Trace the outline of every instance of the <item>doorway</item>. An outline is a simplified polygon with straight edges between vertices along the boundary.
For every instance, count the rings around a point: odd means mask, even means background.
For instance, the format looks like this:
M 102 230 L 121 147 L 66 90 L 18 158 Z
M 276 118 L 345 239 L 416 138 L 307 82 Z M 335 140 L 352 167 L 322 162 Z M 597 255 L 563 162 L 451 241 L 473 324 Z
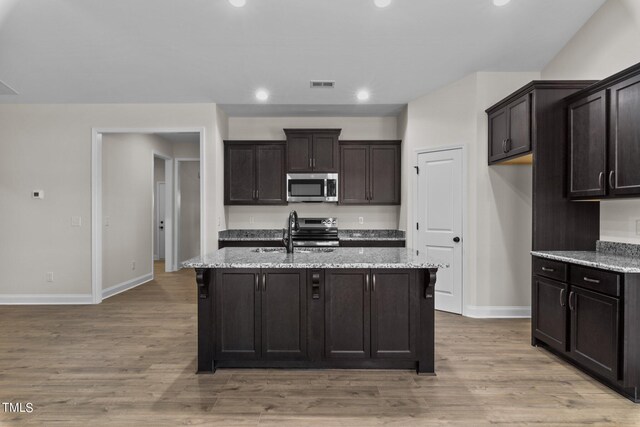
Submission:
M 417 155 L 418 172 L 417 176 L 416 221 L 416 249 L 428 256 L 431 261 L 449 264 L 450 268 L 439 270 L 436 285 L 435 309 L 458 314 L 463 314 L 463 236 L 464 212 L 463 147 L 429 150 L 420 150 Z
M 205 193 L 203 171 L 199 169 L 204 162 L 204 129 L 93 129 L 92 159 L 92 291 L 94 303 L 100 303 L 103 299 L 132 288 L 153 279 L 154 259 L 165 257 L 165 272 L 175 271 L 179 266 L 176 256 L 176 233 L 174 192 L 176 157 L 188 157 L 197 160 L 198 187 L 193 196 L 197 201 L 197 247 L 194 255 L 204 254 L 204 204 L 201 200 Z M 155 170 L 158 163 L 164 163 L 164 177 L 156 178 Z M 123 156 L 124 150 L 115 146 L 131 146 L 131 152 Z M 135 144 L 123 144 L 133 139 L 137 140 Z M 109 163 L 115 167 L 105 168 Z M 114 162 L 114 153 L 119 154 Z M 163 206 L 158 210 L 154 209 L 158 205 Z M 151 261 L 149 267 L 145 260 Z

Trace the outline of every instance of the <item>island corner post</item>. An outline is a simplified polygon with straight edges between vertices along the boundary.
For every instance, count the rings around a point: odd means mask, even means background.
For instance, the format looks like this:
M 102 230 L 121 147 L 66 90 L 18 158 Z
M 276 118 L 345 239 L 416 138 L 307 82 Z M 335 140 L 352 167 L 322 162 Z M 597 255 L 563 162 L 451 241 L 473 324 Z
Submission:
M 293 329 L 300 338 L 293 346 L 305 349 L 301 352 L 296 348 L 296 356 L 288 357 L 286 351 L 271 351 L 262 336 L 265 332 L 261 322 L 269 322 L 260 306 L 260 293 L 267 290 L 267 271 L 273 270 L 273 280 L 291 281 L 293 269 L 238 269 L 245 276 L 252 276 L 251 283 L 238 279 L 234 285 L 240 291 L 236 296 L 246 303 L 251 299 L 249 312 L 241 318 L 250 321 L 234 326 L 215 324 L 221 313 L 216 313 L 216 285 L 216 278 L 225 277 L 223 272 L 235 269 L 195 267 L 198 298 L 197 373 L 214 373 L 218 367 L 290 368 L 415 369 L 418 374 L 435 374 L 434 359 L 434 311 L 435 289 L 438 268 L 374 269 L 302 269 L 300 286 L 304 286 L 304 301 L 299 301 L 300 320 L 295 326 L 304 327 L 304 331 Z M 344 325 L 340 328 L 348 330 L 344 336 L 328 340 L 326 328 L 332 328 L 332 321 L 351 315 L 339 311 L 346 307 L 333 303 L 336 307 L 327 307 L 326 296 L 331 287 L 341 284 L 347 289 L 346 298 L 350 292 L 358 290 L 365 304 L 353 308 L 366 320 L 357 326 Z M 237 345 L 232 357 L 222 355 L 220 335 L 233 333 L 234 329 L 247 340 L 234 339 Z M 340 348 L 353 331 L 358 331 L 358 350 Z M 398 303 L 407 303 L 407 312 L 395 309 Z M 290 337 L 279 337 L 280 344 L 291 341 Z M 387 298 L 394 307 L 385 308 Z M 338 347 L 336 351 L 329 351 L 328 346 Z M 388 322 L 379 326 L 375 320 Z M 362 278 L 362 283 L 352 280 Z

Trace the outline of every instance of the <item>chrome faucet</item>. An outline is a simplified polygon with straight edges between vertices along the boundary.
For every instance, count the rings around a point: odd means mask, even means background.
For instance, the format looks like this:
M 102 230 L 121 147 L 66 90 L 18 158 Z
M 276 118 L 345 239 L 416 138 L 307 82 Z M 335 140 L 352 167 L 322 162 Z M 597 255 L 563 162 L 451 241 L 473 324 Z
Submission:
M 297 212 L 294 210 L 290 212 L 288 220 L 288 233 L 285 238 L 285 230 L 283 227 L 283 233 L 282 242 L 286 249 L 287 253 L 293 253 L 294 248 L 293 243 L 292 234 L 292 230 L 298 230 L 299 227 L 298 216 Z

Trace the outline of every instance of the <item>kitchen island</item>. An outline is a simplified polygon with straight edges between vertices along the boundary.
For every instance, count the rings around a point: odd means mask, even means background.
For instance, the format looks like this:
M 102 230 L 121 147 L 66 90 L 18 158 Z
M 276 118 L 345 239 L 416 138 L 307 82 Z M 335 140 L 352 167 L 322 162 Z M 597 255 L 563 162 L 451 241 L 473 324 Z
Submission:
M 277 368 L 343 368 L 414 369 L 419 373 L 434 373 L 434 288 L 437 270 L 446 266 L 417 255 L 415 250 L 403 248 L 296 248 L 294 253 L 288 253 L 282 248 L 225 248 L 183 263 L 184 267 L 195 268 L 198 288 L 198 372 L 214 372 L 218 368 L 232 367 Z

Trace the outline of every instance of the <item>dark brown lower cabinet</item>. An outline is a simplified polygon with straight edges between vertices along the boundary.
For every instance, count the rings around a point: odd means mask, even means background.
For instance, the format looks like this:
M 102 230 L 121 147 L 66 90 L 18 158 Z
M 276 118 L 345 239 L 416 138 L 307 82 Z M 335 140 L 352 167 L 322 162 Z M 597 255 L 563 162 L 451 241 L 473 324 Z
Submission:
M 216 333 L 217 342 L 216 359 L 235 359 L 239 360 L 258 359 L 261 354 L 261 327 L 259 281 L 259 269 L 234 269 L 232 270 L 217 270 L 215 291 Z
M 369 270 L 334 269 L 326 271 L 325 276 L 325 358 L 329 359 L 340 358 L 370 358 L 370 283 L 371 279 Z
M 269 269 L 262 272 L 262 287 L 261 291 L 262 315 L 262 356 L 267 359 L 290 360 L 304 360 L 307 355 L 307 301 L 306 270 L 273 270 Z
M 217 271 L 216 280 L 216 326 L 217 346 L 216 357 L 220 360 L 272 359 L 287 360 L 305 359 L 307 346 L 306 270 L 299 270 L 222 269 Z
M 536 315 L 533 319 L 533 332 L 534 336 L 543 340 L 550 346 L 560 351 L 567 351 L 567 305 L 568 285 L 554 280 L 534 276 L 533 285 L 533 290 L 534 306 L 537 308 Z
M 630 273 L 619 273 L 534 257 L 533 261 L 532 298 L 532 345 L 542 345 L 598 379 L 615 390 L 636 402 L 640 402 L 640 274 Z
M 420 297 L 415 282 L 414 272 L 409 270 L 376 270 L 372 272 L 371 295 L 371 350 L 373 358 L 414 358 L 416 354 L 416 328 L 418 324 L 418 315 L 419 311 L 418 302 Z
M 437 269 L 376 269 L 220 268 L 196 268 L 196 279 L 198 286 L 198 372 L 214 372 L 219 368 L 340 368 L 415 369 L 417 373 L 433 374 L 434 370 L 434 289 Z
M 572 287 L 569 297 L 569 304 L 571 312 L 571 342 L 570 351 L 572 358 L 586 367 L 602 376 L 612 380 L 618 380 L 619 332 L 619 322 L 620 316 L 619 299 L 577 287 Z

